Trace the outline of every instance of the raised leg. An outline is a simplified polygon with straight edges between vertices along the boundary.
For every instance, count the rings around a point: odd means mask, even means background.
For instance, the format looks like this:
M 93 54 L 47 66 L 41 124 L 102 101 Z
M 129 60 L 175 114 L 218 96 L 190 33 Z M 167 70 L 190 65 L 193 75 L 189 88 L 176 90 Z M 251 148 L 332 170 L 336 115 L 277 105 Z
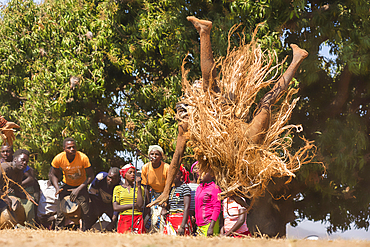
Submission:
M 253 119 L 248 133 L 253 143 L 257 144 L 261 142 L 263 139 L 265 131 L 269 128 L 270 114 L 270 109 L 271 105 L 275 103 L 278 98 L 283 91 L 287 90 L 289 84 L 298 68 L 303 60 L 308 56 L 308 52 L 294 44 L 290 44 L 293 51 L 293 59 L 291 63 L 288 68 L 272 89 L 262 98 L 259 104 L 257 112 Z
M 201 67 L 203 82 L 203 91 L 207 91 L 211 83 L 216 77 L 216 69 L 214 69 L 214 63 L 210 34 L 212 26 L 212 22 L 204 20 L 200 20 L 193 16 L 190 16 L 186 19 L 191 22 L 198 32 L 200 36 L 201 63 Z M 217 84 L 212 87 L 217 88 Z

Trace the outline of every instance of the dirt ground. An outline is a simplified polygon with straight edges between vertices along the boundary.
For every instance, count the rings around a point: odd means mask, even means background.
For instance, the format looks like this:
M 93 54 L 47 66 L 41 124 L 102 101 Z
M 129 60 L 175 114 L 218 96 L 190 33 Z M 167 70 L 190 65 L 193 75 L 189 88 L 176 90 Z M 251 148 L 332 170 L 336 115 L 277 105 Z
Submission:
M 73 231 L 58 231 L 36 230 L 28 230 L 15 229 L 11 230 L 0 230 L 0 246 L 28 246 L 26 247 L 40 246 L 44 247 L 51 246 L 64 246 L 73 247 L 77 246 L 81 247 L 86 246 L 91 247 L 95 246 L 114 247 L 160 247 L 164 246 L 187 247 L 221 247 L 230 246 L 235 247 L 248 246 L 278 247 L 282 246 L 295 247 L 324 247 L 338 247 L 351 246 L 355 245 L 357 247 L 370 246 L 370 241 L 342 240 L 302 240 L 280 239 L 263 239 L 259 238 L 237 239 L 222 237 L 207 238 L 203 237 L 183 237 L 156 235 L 136 235 L 112 233 L 100 233 Z

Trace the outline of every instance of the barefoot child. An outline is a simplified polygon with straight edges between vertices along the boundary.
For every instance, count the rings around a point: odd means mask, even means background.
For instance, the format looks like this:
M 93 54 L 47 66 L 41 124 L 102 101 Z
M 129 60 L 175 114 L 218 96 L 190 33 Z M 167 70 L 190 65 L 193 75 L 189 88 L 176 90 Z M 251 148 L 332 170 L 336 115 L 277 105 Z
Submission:
M 123 167 L 120 171 L 121 176 L 126 180 L 122 185 L 118 185 L 114 188 L 113 195 L 113 210 L 119 212 L 119 216 L 117 230 L 118 233 L 125 233 L 131 231 L 132 219 L 132 211 L 134 207 L 134 219 L 133 232 L 141 235 L 144 231 L 144 227 L 142 214 L 141 210 L 143 205 L 143 189 L 141 185 L 141 177 L 136 177 L 135 201 L 133 206 L 134 187 L 135 175 L 135 167 L 130 164 Z

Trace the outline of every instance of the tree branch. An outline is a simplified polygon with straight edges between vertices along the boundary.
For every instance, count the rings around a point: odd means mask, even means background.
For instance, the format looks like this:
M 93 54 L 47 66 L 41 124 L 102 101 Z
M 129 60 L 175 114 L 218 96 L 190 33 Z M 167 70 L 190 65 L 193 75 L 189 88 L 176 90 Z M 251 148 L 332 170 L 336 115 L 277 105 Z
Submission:
M 122 125 L 123 123 L 122 119 L 119 117 L 113 117 L 106 114 L 99 109 L 95 109 L 96 111 L 96 116 L 98 117 L 99 121 L 103 123 L 108 126 L 113 126 Z
M 352 73 L 349 70 L 348 66 L 347 64 L 344 68 L 343 72 L 341 73 L 339 83 L 338 92 L 335 98 L 329 106 L 328 109 L 329 116 L 333 117 L 340 113 L 342 110 L 343 106 L 347 100 L 349 95 L 349 85 L 352 77 Z

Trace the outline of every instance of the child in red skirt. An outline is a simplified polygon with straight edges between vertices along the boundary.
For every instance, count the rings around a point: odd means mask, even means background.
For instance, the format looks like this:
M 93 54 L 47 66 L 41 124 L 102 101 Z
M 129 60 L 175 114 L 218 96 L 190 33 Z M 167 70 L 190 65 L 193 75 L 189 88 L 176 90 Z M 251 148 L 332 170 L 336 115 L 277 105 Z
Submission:
M 164 228 L 164 234 L 171 235 L 189 235 L 192 231 L 189 212 L 190 207 L 191 195 L 191 191 L 189 186 L 184 182 L 187 172 L 185 168 L 181 166 L 179 171 L 175 178 L 174 182 L 175 186 L 171 190 L 167 209 L 162 209 L 162 214 L 166 216 L 166 224 Z
M 145 233 L 142 214 L 141 210 L 143 205 L 143 189 L 141 185 L 141 177 L 136 177 L 135 201 L 133 206 L 134 187 L 135 175 L 135 167 L 129 164 L 125 166 L 120 170 L 121 176 L 126 180 L 122 185 L 118 185 L 114 188 L 113 195 L 113 210 L 119 212 L 119 215 L 117 229 L 117 233 L 124 233 L 131 232 L 132 222 L 132 210 L 134 210 L 134 215 L 133 232 L 139 234 Z

